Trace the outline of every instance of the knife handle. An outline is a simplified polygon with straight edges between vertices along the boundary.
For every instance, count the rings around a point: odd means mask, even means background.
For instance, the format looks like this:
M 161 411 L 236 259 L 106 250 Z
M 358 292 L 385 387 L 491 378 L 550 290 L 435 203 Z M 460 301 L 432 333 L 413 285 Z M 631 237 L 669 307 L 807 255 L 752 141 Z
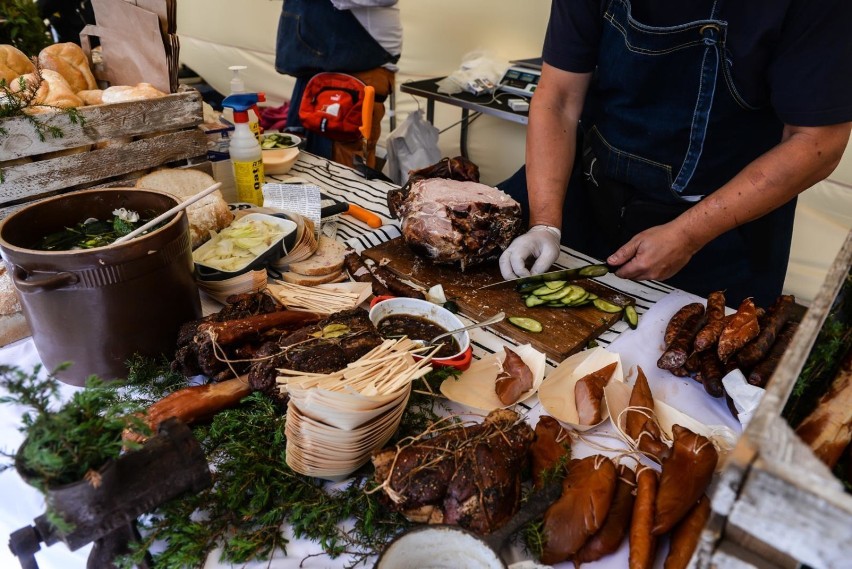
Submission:
M 346 213 L 359 220 L 365 223 L 372 228 L 380 228 L 383 224 L 381 218 L 375 214 L 357 205 L 350 203 Z

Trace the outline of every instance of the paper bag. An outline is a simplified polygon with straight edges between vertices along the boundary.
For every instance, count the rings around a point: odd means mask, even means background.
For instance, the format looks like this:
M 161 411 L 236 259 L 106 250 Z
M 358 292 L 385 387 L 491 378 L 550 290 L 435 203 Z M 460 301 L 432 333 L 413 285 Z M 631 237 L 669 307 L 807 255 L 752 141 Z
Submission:
M 135 85 L 142 82 L 147 82 L 163 92 L 172 92 L 169 69 L 169 63 L 161 32 L 160 21 L 157 15 L 121 0 L 92 0 L 97 24 L 86 26 L 80 34 L 84 51 L 89 55 L 91 51 L 90 37 L 98 37 L 101 43 L 103 64 L 94 68 L 95 76 L 100 80 L 106 81 L 111 85 Z

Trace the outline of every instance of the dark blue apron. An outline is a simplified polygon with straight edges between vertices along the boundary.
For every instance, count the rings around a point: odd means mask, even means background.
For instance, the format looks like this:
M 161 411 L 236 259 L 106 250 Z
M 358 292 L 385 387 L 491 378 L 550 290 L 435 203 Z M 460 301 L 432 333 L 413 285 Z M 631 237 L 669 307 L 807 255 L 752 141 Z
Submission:
M 780 142 L 783 126 L 770 107 L 749 103 L 738 92 L 731 76 L 732 59 L 726 48 L 727 22 L 717 19 L 717 1 L 707 19 L 671 27 L 650 27 L 632 19 L 629 0 L 611 0 L 605 10 L 598 65 L 581 120 L 584 141 L 582 161 L 586 175 L 584 196 L 576 196 L 576 187 L 570 189 L 566 212 L 572 223 L 577 221 L 570 211 L 578 206 L 592 208 L 595 226 L 582 228 L 585 250 L 603 259 L 640 231 L 672 220 L 689 207 L 733 178 L 741 169 Z M 788 260 L 795 204 L 794 200 L 766 216 L 721 235 L 695 255 L 687 266 L 667 282 L 677 287 L 705 296 L 714 290 L 727 289 L 731 304 L 746 296 L 755 296 L 758 303 L 769 304 L 781 291 Z
M 298 115 L 301 97 L 308 80 L 317 73 L 328 71 L 350 73 L 370 70 L 398 60 L 399 56 L 392 55 L 375 40 L 350 11 L 336 9 L 329 0 L 284 0 L 277 33 L 275 67 L 278 72 L 296 77 L 297 81 L 291 97 L 287 120 L 287 130 L 304 134 Z M 331 157 L 331 142 L 323 137 L 309 137 L 307 150 L 326 157 Z

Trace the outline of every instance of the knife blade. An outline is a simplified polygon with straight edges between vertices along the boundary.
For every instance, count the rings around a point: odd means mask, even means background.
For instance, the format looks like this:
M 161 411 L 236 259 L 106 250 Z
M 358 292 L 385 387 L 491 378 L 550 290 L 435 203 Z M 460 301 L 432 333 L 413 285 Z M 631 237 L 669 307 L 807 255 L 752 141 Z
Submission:
M 542 283 L 562 280 L 569 281 L 602 276 L 610 272 L 609 266 L 605 264 L 593 264 L 577 268 L 557 270 L 530 276 L 501 281 L 482 286 L 478 290 L 495 287 L 504 286 L 519 286 L 531 283 Z

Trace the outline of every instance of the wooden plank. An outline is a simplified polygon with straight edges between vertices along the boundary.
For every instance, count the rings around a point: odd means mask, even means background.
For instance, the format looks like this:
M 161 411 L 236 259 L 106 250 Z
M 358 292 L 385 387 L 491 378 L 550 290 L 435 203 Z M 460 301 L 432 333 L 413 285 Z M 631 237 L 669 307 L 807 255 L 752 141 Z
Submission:
M 138 170 L 155 167 L 170 162 L 207 154 L 206 136 L 199 129 L 190 129 L 137 140 L 122 146 L 111 146 L 98 150 L 5 168 L 3 180 L 0 184 L 0 205 L 13 205 L 17 202 L 26 201 L 83 185 L 88 185 Z
M 136 182 L 141 176 L 137 171 L 124 176 L 119 176 L 108 181 L 81 188 L 79 189 L 88 189 L 122 187 L 134 187 Z M 34 200 L 6 207 L 0 207 L 0 220 L 14 212 L 34 203 L 38 202 L 45 198 L 34 199 Z M 212 163 L 208 161 L 198 163 L 194 163 L 186 167 L 202 171 L 212 176 Z
M 30 121 L 24 117 L 14 117 L 0 121 L 0 125 L 6 132 L 0 139 L 0 155 L 6 160 L 38 155 L 54 151 L 91 145 L 102 140 L 121 137 L 142 135 L 196 126 L 202 122 L 201 94 L 194 90 L 168 95 L 160 98 L 79 108 L 79 113 L 84 119 L 83 125 L 71 123 L 67 115 L 62 113 L 37 115 L 39 119 L 60 128 L 63 133 L 62 138 L 51 138 L 41 141 Z
M 753 552 L 745 549 L 732 542 L 723 542 L 713 554 L 712 560 L 707 564 L 690 564 L 689 568 L 698 567 L 708 567 L 730 569 L 776 569 L 779 567 L 798 567 L 796 563 L 780 566 L 760 557 Z
M 526 332 L 504 321 L 490 328 L 520 343 L 529 343 L 557 362 L 585 348 L 590 341 L 598 336 L 621 318 L 621 313 L 605 313 L 591 306 L 567 308 L 526 307 L 520 295 L 512 288 L 477 289 L 482 286 L 502 279 L 496 263 L 472 267 L 462 272 L 455 266 L 434 264 L 413 253 L 400 237 L 363 251 L 363 255 L 379 263 L 387 262 L 387 267 L 402 278 L 427 288 L 441 283 L 447 297 L 456 301 L 462 313 L 476 320 L 482 320 L 502 310 L 509 316 L 531 317 L 542 323 L 544 330 L 537 334 Z M 632 303 L 636 300 L 594 281 L 583 280 L 576 283 L 603 298 L 622 305 Z
M 816 568 L 835 568 L 848 567 L 852 552 L 852 498 L 840 492 L 826 492 L 824 488 L 809 486 L 807 481 L 793 479 L 794 473 L 781 473 L 770 464 L 757 459 L 729 516 L 726 535 L 745 547 L 778 564 L 788 556 Z

